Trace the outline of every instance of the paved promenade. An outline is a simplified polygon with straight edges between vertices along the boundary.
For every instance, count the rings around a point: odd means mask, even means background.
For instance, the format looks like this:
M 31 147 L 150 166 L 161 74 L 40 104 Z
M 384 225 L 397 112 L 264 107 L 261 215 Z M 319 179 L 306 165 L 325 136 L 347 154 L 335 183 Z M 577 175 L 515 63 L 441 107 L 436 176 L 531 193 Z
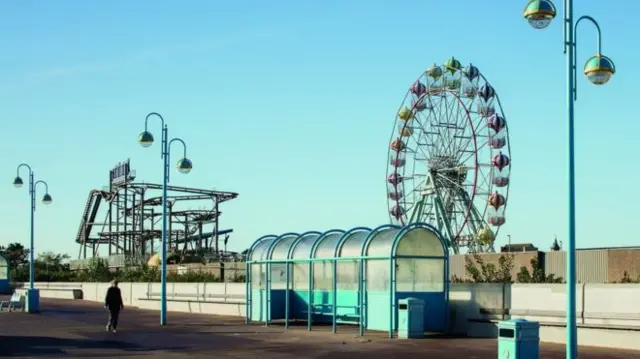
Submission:
M 407 341 L 389 340 L 379 333 L 358 337 L 352 328 L 341 328 L 343 333 L 331 334 L 328 328 L 321 327 L 311 332 L 306 331 L 306 327 L 286 330 L 280 326 L 245 325 L 241 318 L 169 313 L 167 326 L 162 328 L 158 325 L 159 312 L 128 308 L 122 313 L 117 335 L 105 332 L 104 327 L 107 315 L 99 303 L 43 299 L 41 304 L 42 314 L 30 315 L 19 312 L 0 312 L 0 356 L 38 357 L 109 358 L 125 357 L 184 358 L 191 356 L 199 358 L 214 354 L 217 358 L 276 358 L 280 359 L 297 358 L 391 358 L 404 357 L 454 359 L 470 358 L 481 359 L 496 359 L 497 345 L 495 339 L 467 339 L 435 338 Z M 615 352 L 601 349 L 585 348 L 580 351 L 580 359 L 605 359 L 640 358 L 640 352 Z M 564 358 L 563 346 L 544 344 L 540 358 Z

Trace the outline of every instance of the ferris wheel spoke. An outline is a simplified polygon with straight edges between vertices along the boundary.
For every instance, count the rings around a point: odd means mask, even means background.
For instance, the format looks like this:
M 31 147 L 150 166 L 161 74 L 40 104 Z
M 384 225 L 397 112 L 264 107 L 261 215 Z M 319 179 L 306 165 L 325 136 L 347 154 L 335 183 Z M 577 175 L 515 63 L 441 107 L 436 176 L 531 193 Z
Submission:
M 413 159 L 420 158 L 415 155 L 420 155 L 426 157 L 424 158 L 428 158 L 430 157 L 427 148 L 425 151 L 425 147 L 420 145 L 421 143 L 416 139 L 414 139 L 416 143 L 415 149 L 413 148 L 407 148 L 405 151 L 405 157 L 408 154 L 412 155 L 415 158 Z
M 451 100 L 453 95 L 447 94 L 446 101 L 445 109 L 446 113 L 446 122 L 442 128 L 443 132 L 446 136 L 442 137 L 446 139 L 445 155 L 450 156 L 454 149 L 455 145 L 455 136 L 460 130 L 464 128 L 459 125 L 457 116 L 458 112 L 457 103 L 456 105 L 455 100 Z
M 441 101 L 438 101 L 434 108 L 429 110 L 427 114 L 422 121 L 420 121 L 421 128 L 423 132 L 429 139 L 431 143 L 430 146 L 433 150 L 432 155 L 435 156 L 439 156 L 440 154 L 438 150 L 441 149 L 442 135 L 439 129 L 434 129 L 438 131 L 428 131 L 432 127 L 431 123 L 437 119 L 435 108 L 440 105 Z M 430 100 L 433 105 L 434 101 Z
M 459 111 L 455 111 L 458 109 L 455 102 L 455 98 L 450 104 L 450 99 L 454 95 L 449 95 L 444 98 L 445 108 L 445 112 L 446 120 L 444 123 L 440 122 L 439 124 L 443 129 L 443 133 L 447 135 L 442 137 L 445 139 L 445 154 L 450 156 L 452 152 L 455 145 L 455 134 L 465 127 L 463 127 L 458 124 L 458 120 L 457 115 Z
M 478 138 L 488 138 L 488 136 L 484 136 L 478 135 L 487 130 L 486 123 L 484 123 L 484 127 L 481 125 L 477 127 L 475 132 L 476 144 L 477 147 Z M 458 153 L 464 156 L 464 150 L 472 145 L 472 141 L 474 140 L 474 136 L 472 136 L 458 149 Z M 480 142 L 482 143 L 479 145 L 478 152 L 489 142 L 486 140 Z M 473 152 L 463 160 L 461 156 L 460 161 L 464 163 L 468 160 L 473 156 Z
M 473 137 L 473 127 L 470 128 L 468 125 L 470 119 L 468 113 L 468 108 L 461 99 L 456 97 L 456 101 L 462 103 L 461 107 L 462 111 L 457 111 L 457 123 L 461 131 L 453 135 L 454 139 L 454 147 L 451 153 L 451 157 L 455 157 L 458 152 L 462 149 L 461 145 L 464 141 Z
M 446 117 L 443 120 L 443 106 L 446 106 L 446 98 L 442 96 L 439 96 L 439 100 L 437 101 L 437 105 L 434 105 L 434 110 L 431 112 L 429 117 L 426 122 L 429 128 L 432 128 L 436 136 L 435 141 L 434 139 L 435 144 L 436 156 L 443 156 L 443 150 L 448 142 L 444 132 L 440 124 Z M 438 110 L 436 114 L 436 108 Z
M 414 121 L 418 123 L 420 131 L 418 131 L 417 139 L 416 136 L 415 125 L 411 137 L 415 140 L 417 147 L 421 148 L 421 154 L 426 158 L 431 158 L 432 155 L 429 140 L 426 135 L 426 132 L 424 131 L 424 127 L 418 116 L 414 117 Z M 423 142 L 423 136 L 425 142 Z
M 476 152 L 475 147 L 477 143 L 477 135 L 471 127 L 465 133 L 457 137 L 459 140 L 455 149 L 454 153 L 457 157 L 460 161 L 460 155 L 468 154 L 472 155 Z M 467 161 L 463 161 L 463 163 Z
M 411 190 L 405 194 L 405 197 L 409 197 L 411 195 L 420 191 L 421 183 L 416 183 L 418 184 L 413 185 Z M 415 200 L 411 202 L 417 202 Z
M 468 153 L 465 155 L 468 155 L 465 157 L 461 157 L 466 154 L 462 154 L 461 155 L 460 163 L 465 163 L 475 156 L 476 153 L 478 153 L 485 148 L 490 148 L 486 145 L 488 145 L 488 141 L 487 141 L 477 145 L 477 150 L 472 153 Z
M 473 130 L 467 124 L 461 132 L 454 135 L 455 142 L 453 147 L 449 155 L 460 163 L 459 158 L 461 153 L 466 153 L 473 154 L 475 151 L 474 146 L 473 148 L 474 143 L 472 140 L 474 136 Z M 468 119 L 466 115 L 462 115 L 459 121 L 467 123 Z

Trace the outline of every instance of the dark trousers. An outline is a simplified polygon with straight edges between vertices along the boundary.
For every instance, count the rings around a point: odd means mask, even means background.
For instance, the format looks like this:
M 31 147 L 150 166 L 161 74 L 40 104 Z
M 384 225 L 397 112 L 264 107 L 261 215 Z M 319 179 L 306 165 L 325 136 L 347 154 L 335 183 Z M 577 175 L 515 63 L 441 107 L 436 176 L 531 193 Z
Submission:
M 112 329 L 116 329 L 118 324 L 118 320 L 120 311 L 120 308 L 109 308 L 109 314 L 110 312 L 108 323 L 108 327 Z

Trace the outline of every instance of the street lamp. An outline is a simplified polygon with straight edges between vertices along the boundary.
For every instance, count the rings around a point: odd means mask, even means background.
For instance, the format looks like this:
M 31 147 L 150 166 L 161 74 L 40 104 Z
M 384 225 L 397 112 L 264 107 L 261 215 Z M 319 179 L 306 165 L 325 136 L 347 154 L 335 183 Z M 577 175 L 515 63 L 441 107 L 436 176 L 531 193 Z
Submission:
M 24 167 L 28 169 L 29 183 L 30 207 L 30 239 L 29 262 L 29 287 L 26 293 L 25 307 L 27 313 L 37 313 L 39 310 L 39 292 L 35 287 L 34 283 L 35 279 L 34 240 L 34 217 L 36 206 L 36 189 L 39 184 L 43 184 L 45 187 L 45 193 L 42 199 L 42 203 L 46 205 L 50 204 L 52 202 L 52 198 L 49 192 L 47 183 L 43 181 L 34 182 L 34 174 L 30 166 L 24 163 L 17 166 L 17 174 L 12 184 L 17 188 L 22 187 L 24 183 L 20 175 L 20 170 Z
M 577 99 L 576 32 L 578 24 L 583 20 L 589 20 L 597 28 L 597 53 L 586 61 L 584 68 L 584 73 L 589 81 L 596 85 L 602 85 L 608 82 L 616 71 L 612 60 L 601 53 L 601 32 L 598 24 L 591 16 L 581 16 L 574 24 L 573 11 L 573 0 L 564 0 L 564 51 L 566 55 L 567 73 L 567 82 L 568 148 L 569 201 L 568 220 L 567 277 L 567 331 L 566 358 L 575 359 L 577 355 L 576 300 L 575 255 L 575 161 L 574 138 L 574 103 Z M 524 9 L 524 16 L 535 29 L 545 29 L 556 16 L 556 9 L 554 3 L 550 0 L 530 0 Z
M 166 293 L 167 273 L 167 248 L 168 244 L 167 223 L 167 188 L 170 177 L 169 165 L 171 144 L 175 141 L 181 143 L 183 147 L 183 157 L 178 161 L 177 165 L 178 171 L 185 174 L 190 172 L 192 168 L 192 162 L 186 157 L 186 145 L 184 141 L 178 137 L 168 141 L 168 128 L 162 116 L 154 112 L 150 112 L 145 119 L 145 129 L 138 137 L 138 141 L 142 147 L 150 147 L 154 141 L 154 137 L 148 130 L 148 122 L 151 117 L 156 117 L 160 119 L 162 126 L 162 133 L 161 156 L 163 160 L 163 183 L 162 206 L 162 228 L 161 251 L 161 310 L 160 325 L 166 325 L 167 297 Z

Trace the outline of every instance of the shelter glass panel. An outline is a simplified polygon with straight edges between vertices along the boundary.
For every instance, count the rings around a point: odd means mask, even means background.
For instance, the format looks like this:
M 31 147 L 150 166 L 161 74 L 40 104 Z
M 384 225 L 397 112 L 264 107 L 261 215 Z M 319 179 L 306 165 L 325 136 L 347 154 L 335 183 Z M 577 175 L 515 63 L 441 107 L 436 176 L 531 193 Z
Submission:
M 271 289 L 287 289 L 286 276 L 286 263 L 271 263 L 271 272 L 270 270 L 271 276 Z
M 253 261 L 266 259 L 266 255 L 269 247 L 278 237 L 274 236 L 275 237 L 268 238 L 263 240 L 257 245 L 256 246 L 253 251 L 252 251 L 250 260 Z
M 313 286 L 314 292 L 315 290 L 322 291 L 329 291 L 333 289 L 333 262 L 329 261 L 320 261 L 318 262 L 313 262 L 314 277 Z
M 310 258 L 311 250 L 315 242 L 319 238 L 320 234 L 315 233 L 307 235 L 299 241 L 293 251 L 292 258 L 297 259 L 306 259 Z
M 442 243 L 436 233 L 426 228 L 416 228 L 405 233 L 399 241 L 396 254 L 399 255 L 422 256 L 435 256 L 444 257 L 445 253 Z
M 367 259 L 366 262 L 366 286 L 368 291 L 385 291 L 389 290 L 390 276 L 390 260 L 380 259 L 371 260 Z
M 396 269 L 397 291 L 400 292 L 443 292 L 445 285 L 444 281 L 445 263 L 445 259 L 401 259 L 396 259 Z
M 356 291 L 359 289 L 360 269 L 360 260 L 346 260 L 344 261 L 337 261 L 337 288 L 340 290 L 347 290 Z
M 309 263 L 303 263 L 299 262 L 297 263 L 293 263 L 293 290 L 309 290 L 309 284 L 310 276 L 309 270 L 310 266 Z
M 337 232 L 329 234 L 318 240 L 322 241 L 318 245 L 314 258 L 334 258 L 335 254 L 335 249 L 338 242 L 343 235 L 344 231 Z
M 344 241 L 343 245 L 339 254 L 340 257 L 360 257 L 362 253 L 362 247 L 367 236 L 369 235 L 370 231 L 363 231 L 365 230 L 351 233 L 348 238 Z
M 391 249 L 395 236 L 400 230 L 396 228 L 386 228 L 374 234 L 370 242 L 367 252 L 367 256 L 391 256 Z
M 275 246 L 272 252 L 271 259 L 287 259 L 288 257 L 289 250 L 294 241 L 300 236 L 296 234 L 291 234 L 293 235 L 289 235 L 281 237 L 278 242 Z
M 251 289 L 265 289 L 265 264 L 251 264 Z

